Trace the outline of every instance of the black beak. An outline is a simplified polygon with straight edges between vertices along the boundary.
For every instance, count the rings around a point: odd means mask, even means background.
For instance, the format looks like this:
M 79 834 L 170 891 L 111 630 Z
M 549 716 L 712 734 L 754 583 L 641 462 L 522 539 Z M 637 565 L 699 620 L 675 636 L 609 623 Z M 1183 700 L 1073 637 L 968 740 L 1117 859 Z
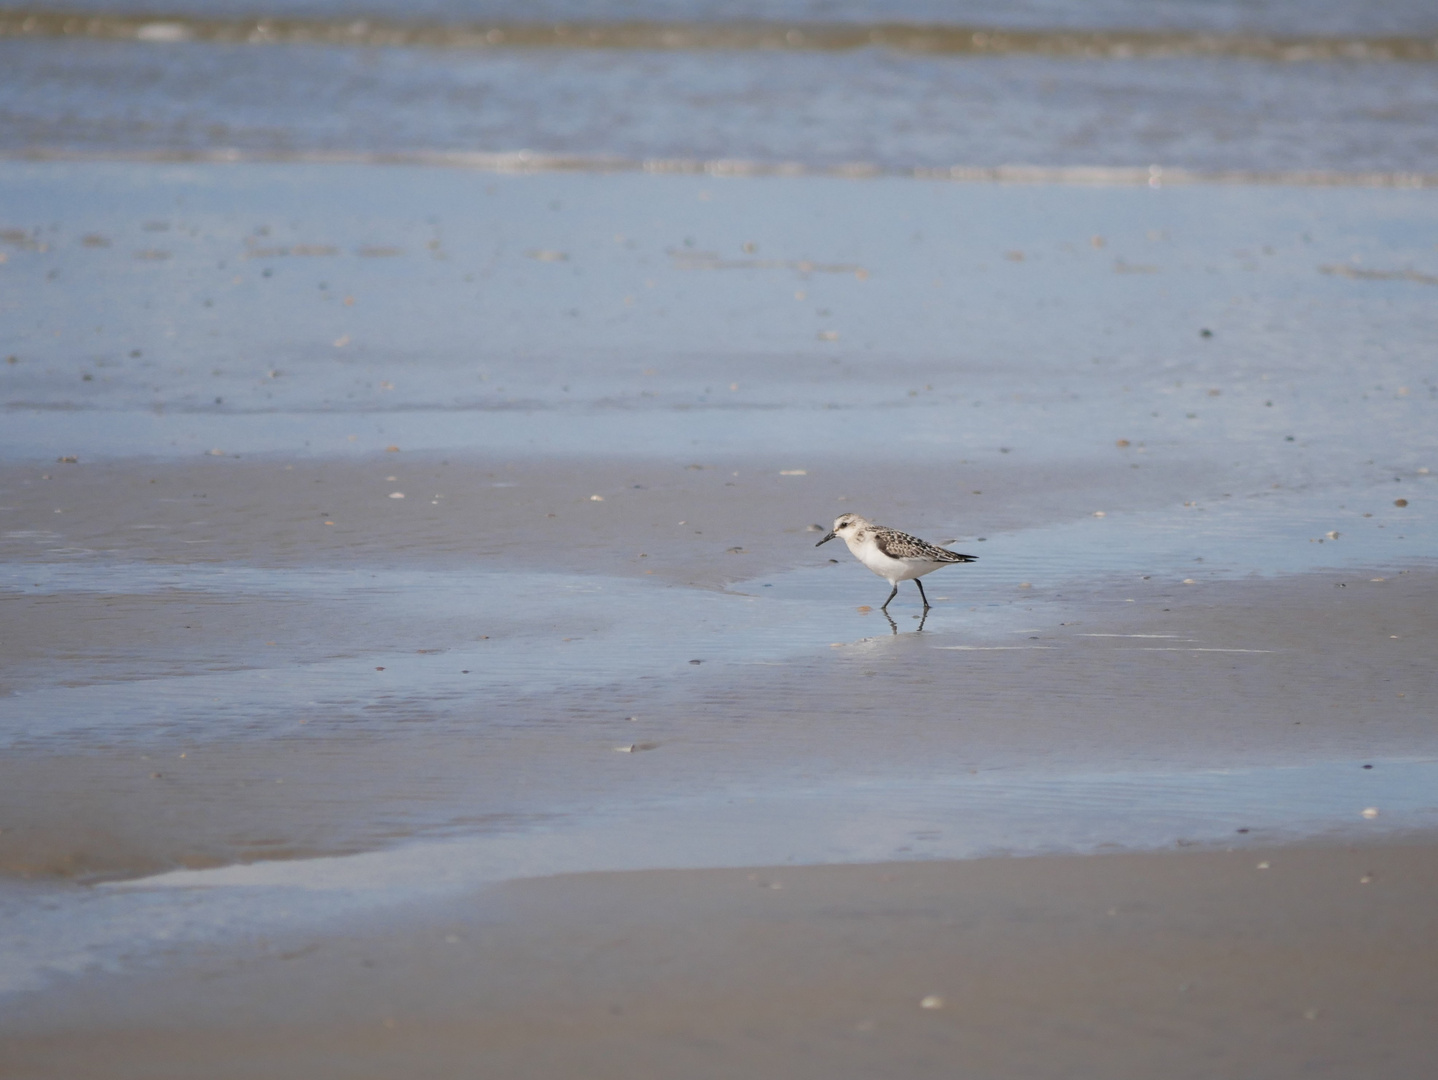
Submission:
M 816 543 L 816 547 L 821 545 L 835 538 L 836 533 L 831 531 L 824 537 Z

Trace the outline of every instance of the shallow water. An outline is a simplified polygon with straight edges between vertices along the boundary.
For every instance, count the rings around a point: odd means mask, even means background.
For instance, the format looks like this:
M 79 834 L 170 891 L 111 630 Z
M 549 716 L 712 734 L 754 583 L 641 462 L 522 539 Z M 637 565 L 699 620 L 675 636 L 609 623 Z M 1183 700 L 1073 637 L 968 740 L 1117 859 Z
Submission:
M 712 2 L 548 3 L 295 0 L 265 5 L 195 0 L 155 8 L 129 0 L 52 0 L 0 15 L 0 153 L 10 156 L 254 156 L 299 161 L 325 152 L 360 160 L 530 153 L 520 167 L 788 168 L 899 171 L 1016 166 L 1186 169 L 1251 175 L 1372 173 L 1432 184 L 1438 152 L 1430 117 L 1438 103 L 1438 16 L 1422 1 L 1144 4 L 1131 0 L 1046 0 L 997 8 L 968 2 L 716 4 Z
M 199 43 L 165 46 L 113 42 L 0 40 L 0 60 L 9 74 L 0 84 L 0 154 L 114 156 L 251 155 L 285 160 L 337 153 L 372 161 L 439 154 L 532 152 L 519 167 L 543 167 L 545 154 L 563 168 L 651 167 L 700 169 L 737 161 L 812 171 L 842 167 L 865 171 L 948 170 L 951 166 L 1148 167 L 1264 175 L 1297 171 L 1412 174 L 1415 182 L 1438 172 L 1438 145 L 1429 118 L 1438 106 L 1438 62 L 1388 63 L 1318 60 L 1289 65 L 1219 55 L 1101 60 L 1016 54 L 954 58 L 867 51 L 842 56 L 757 50 L 702 52 L 436 52 L 420 49 L 341 49 L 297 44 L 269 47 Z M 846 66 L 841 83 L 831 78 L 835 63 Z

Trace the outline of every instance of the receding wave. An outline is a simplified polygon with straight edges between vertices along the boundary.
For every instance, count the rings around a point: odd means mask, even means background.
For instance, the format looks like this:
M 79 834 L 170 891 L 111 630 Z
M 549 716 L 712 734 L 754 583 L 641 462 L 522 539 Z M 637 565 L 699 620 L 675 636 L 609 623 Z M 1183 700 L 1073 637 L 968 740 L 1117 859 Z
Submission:
M 1349 60 L 1376 61 L 1438 61 L 1438 37 L 1404 36 L 1344 37 L 1223 34 L 1193 31 L 999 29 L 956 25 L 815 23 L 517 22 L 481 24 L 415 23 L 370 19 L 208 18 L 162 14 L 101 14 L 0 9 L 0 38 L 85 38 L 162 43 L 187 42 L 474 49 L 772 50 L 837 52 L 874 48 L 929 55 L 1037 54 L 1063 57 L 1128 58 L 1213 56 L 1282 61 Z
M 642 159 L 600 155 L 552 154 L 522 150 L 506 152 L 466 151 L 399 151 L 183 149 L 90 151 L 35 147 L 23 150 L 0 150 L 0 161 L 79 162 L 102 161 L 153 163 L 241 164 L 245 163 L 420 166 L 504 173 L 587 172 L 762 177 L 821 176 L 854 179 L 897 177 L 950 182 L 1116 186 L 1249 185 L 1385 188 L 1438 188 L 1438 173 L 1395 171 L 1284 170 L 1205 170 L 1158 166 L 1102 166 L 960 165 L 933 167 L 892 168 L 865 161 L 830 166 L 738 159 L 660 158 Z

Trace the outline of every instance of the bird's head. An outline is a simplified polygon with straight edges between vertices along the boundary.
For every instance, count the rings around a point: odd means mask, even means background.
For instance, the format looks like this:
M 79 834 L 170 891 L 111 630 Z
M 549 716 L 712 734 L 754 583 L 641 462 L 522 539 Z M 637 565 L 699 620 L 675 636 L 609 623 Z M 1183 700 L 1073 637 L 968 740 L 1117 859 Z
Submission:
M 847 513 L 836 517 L 832 530 L 814 545 L 817 547 L 837 537 L 847 539 L 864 526 L 870 523 L 863 517 L 857 514 Z

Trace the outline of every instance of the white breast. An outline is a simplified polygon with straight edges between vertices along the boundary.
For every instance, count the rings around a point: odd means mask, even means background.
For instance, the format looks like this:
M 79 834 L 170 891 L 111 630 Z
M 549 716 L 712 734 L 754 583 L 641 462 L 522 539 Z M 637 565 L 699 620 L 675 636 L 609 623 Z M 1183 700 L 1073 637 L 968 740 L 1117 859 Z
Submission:
M 899 560 L 884 554 L 870 534 L 862 543 L 845 537 L 845 541 L 851 552 L 860 562 L 877 575 L 893 583 L 917 577 L 931 569 L 933 565 L 926 562 Z

